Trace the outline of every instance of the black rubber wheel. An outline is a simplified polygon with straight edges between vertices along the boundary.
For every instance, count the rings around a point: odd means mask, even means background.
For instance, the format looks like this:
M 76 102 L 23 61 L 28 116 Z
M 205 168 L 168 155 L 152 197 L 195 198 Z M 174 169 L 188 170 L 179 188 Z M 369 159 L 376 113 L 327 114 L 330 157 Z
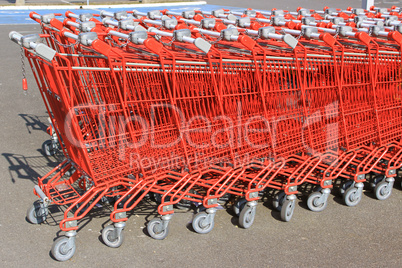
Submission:
M 344 183 L 342 183 L 340 188 L 339 191 L 342 196 L 345 194 L 346 190 L 350 188 L 354 183 L 354 181 L 350 180 L 345 181 Z
M 384 200 L 390 197 L 392 192 L 392 186 L 389 182 L 385 181 L 381 181 L 383 182 L 378 183 L 375 188 L 374 190 L 376 198 L 379 200 Z
M 192 225 L 193 228 L 195 232 L 202 234 L 210 233 L 209 232 L 213 230 L 214 224 L 214 220 L 212 219 L 208 224 L 204 224 L 204 222 L 208 216 L 209 215 L 205 212 L 200 212 L 198 213 L 197 213 L 193 220 Z
M 323 203 L 319 203 L 319 199 L 321 198 L 322 194 L 321 192 L 314 192 L 310 194 L 307 200 L 307 205 L 310 210 L 314 212 L 320 212 L 324 210 L 325 209 L 327 205 L 327 201 Z
M 121 231 L 119 236 L 115 237 L 114 238 L 113 232 L 115 232 L 115 228 L 113 225 L 109 225 L 102 230 L 102 239 L 104 243 L 108 246 L 113 248 L 117 248 L 121 246 L 124 241 L 124 234 L 123 230 Z
M 254 221 L 256 212 L 256 207 L 251 207 L 247 205 L 242 209 L 242 210 L 239 217 L 239 225 L 243 228 L 247 229 L 251 227 Z
M 166 238 L 168 234 L 169 230 L 169 224 L 163 231 L 162 228 L 163 222 L 162 220 L 158 218 L 153 218 L 147 225 L 147 230 L 149 235 L 153 238 L 158 240 L 162 240 Z
M 47 207 L 45 207 L 43 203 L 38 200 L 34 202 L 33 205 L 28 208 L 26 215 L 27 220 L 31 223 L 34 224 L 39 224 L 45 221 L 47 217 L 48 213 L 48 211 Z
M 378 175 L 370 179 L 369 183 L 371 190 L 375 190 L 376 187 L 378 183 L 379 183 L 384 179 L 384 175 Z
M 244 207 L 247 202 L 247 200 L 243 198 L 240 199 L 234 203 L 233 208 L 233 212 L 237 215 L 235 216 L 240 216 L 240 214 Z
M 356 206 L 360 201 L 362 196 L 363 195 L 359 194 L 358 188 L 354 187 L 349 187 L 345 192 L 343 196 L 343 200 L 346 205 L 352 207 L 352 206 Z
M 51 249 L 51 252 L 54 258 L 59 261 L 66 261 L 68 260 L 75 254 L 76 248 L 75 242 L 71 242 L 71 244 L 68 248 L 69 237 L 61 237 L 54 241 L 54 242 Z
M 286 222 L 290 221 L 293 215 L 294 210 L 296 202 L 286 199 L 283 203 L 280 216 L 281 216 L 281 219 Z
M 52 141 L 50 140 L 46 140 L 42 145 L 42 151 L 44 154 L 44 155 L 48 156 L 52 156 L 56 154 L 57 150 L 58 149 L 53 148 Z
M 286 200 L 286 196 L 285 192 L 281 191 L 281 192 L 275 195 L 273 200 L 272 203 L 274 209 L 280 212 L 284 202 Z

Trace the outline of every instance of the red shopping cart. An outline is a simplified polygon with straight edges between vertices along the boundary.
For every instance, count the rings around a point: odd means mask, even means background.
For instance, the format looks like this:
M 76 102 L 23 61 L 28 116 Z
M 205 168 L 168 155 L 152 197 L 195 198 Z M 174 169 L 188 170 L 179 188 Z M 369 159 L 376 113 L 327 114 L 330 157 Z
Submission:
M 167 236 L 175 205 L 192 202 L 201 204 L 192 222 L 193 229 L 200 234 L 212 231 L 219 200 L 228 195 L 234 197 L 234 210 L 242 227 L 249 228 L 255 219 L 257 201 L 265 189 L 274 189 L 280 191 L 274 200 L 274 207 L 280 211 L 281 219 L 287 222 L 292 218 L 300 186 L 307 183 L 316 186 L 306 202 L 313 212 L 325 209 L 334 180 L 343 179 L 344 202 L 349 206 L 355 206 L 361 200 L 363 184 L 370 173 L 384 176 L 372 180 L 377 198 L 386 199 L 390 194 L 397 171 L 401 166 L 400 127 L 401 123 L 400 72 L 401 36 L 394 25 L 380 30 L 370 11 L 352 10 L 339 11 L 327 9 L 323 12 L 301 9 L 294 13 L 278 11 L 256 11 L 248 9 L 242 13 L 225 10 L 175 13 L 168 11 L 101 13 L 102 23 L 90 14 L 78 15 L 68 12 L 63 23 L 56 18 L 59 14 L 39 15 L 31 12 L 31 17 L 41 24 L 42 34 L 25 36 L 12 32 L 9 37 L 23 47 L 53 124 L 57 127 L 66 160 L 41 179 L 33 192 L 42 199 L 27 211 L 32 223 L 45 222 L 49 203 L 67 207 L 59 226 L 67 235 L 56 240 L 51 251 L 57 260 L 66 261 L 74 255 L 78 222 L 104 197 L 117 197 L 110 218 L 114 224 L 103 229 L 102 239 L 110 248 L 122 245 L 127 216 L 150 192 L 157 197 L 159 217 L 152 219 L 147 226 L 148 233 L 157 240 Z M 72 167 L 76 170 L 70 177 L 65 175 Z

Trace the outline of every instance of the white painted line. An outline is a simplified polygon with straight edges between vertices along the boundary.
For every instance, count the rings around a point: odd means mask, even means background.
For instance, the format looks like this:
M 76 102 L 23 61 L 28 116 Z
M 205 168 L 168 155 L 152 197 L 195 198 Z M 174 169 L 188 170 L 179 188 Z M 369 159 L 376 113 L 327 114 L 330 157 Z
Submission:
M 114 5 L 81 5 L 83 6 L 77 5 L 65 5 L 33 6 L 0 6 L 0 10 L 37 10 L 58 9 L 89 9 L 122 8 L 130 8 L 153 7 L 157 7 L 166 6 L 170 7 L 175 6 L 188 6 L 201 5 L 205 5 L 208 3 L 205 1 L 198 1 L 196 2 L 186 2 L 168 3 L 164 3 L 142 4 L 136 4 Z

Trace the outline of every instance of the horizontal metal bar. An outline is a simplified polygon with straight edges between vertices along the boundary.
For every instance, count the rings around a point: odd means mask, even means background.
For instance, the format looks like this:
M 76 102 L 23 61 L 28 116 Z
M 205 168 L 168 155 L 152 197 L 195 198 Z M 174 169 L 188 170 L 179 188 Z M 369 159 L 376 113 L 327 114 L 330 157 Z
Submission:
M 107 57 L 102 55 L 97 55 L 99 56 L 93 55 L 88 55 L 78 54 L 62 53 L 58 53 L 59 55 L 64 56 L 76 57 L 87 58 L 98 58 L 107 59 Z
M 126 68 L 125 72 L 134 72 L 138 71 L 145 72 L 167 72 L 169 73 L 174 71 L 171 69 L 163 70 L 160 65 L 156 65 L 151 66 L 148 63 L 148 66 L 140 65 L 143 66 L 139 68 Z M 79 67 L 73 66 L 71 70 L 80 71 L 108 71 L 112 70 L 111 68 L 103 67 Z M 275 65 L 267 64 L 265 69 L 283 70 L 287 69 L 288 70 L 294 70 L 299 69 L 295 66 L 281 65 Z M 224 73 L 227 74 L 228 72 L 233 73 L 239 71 L 255 71 L 255 67 L 250 65 L 250 68 L 246 68 L 243 66 L 239 66 L 229 70 L 225 70 Z M 202 71 L 198 70 L 197 69 L 196 73 L 210 73 L 209 67 L 205 67 Z M 299 67 L 300 70 L 304 70 L 315 71 L 319 69 L 313 67 L 303 68 L 305 67 Z M 176 73 L 186 73 L 191 71 L 192 69 L 187 70 L 175 70 Z M 117 72 L 122 71 L 122 68 L 115 67 L 113 70 Z M 154 69 L 142 68 L 143 67 L 154 67 L 158 67 L 158 69 Z M 171 67 L 171 65 L 165 65 L 165 67 Z M 218 67 L 215 67 L 214 70 L 218 70 Z M 259 71 L 263 71 L 262 67 Z M 68 67 L 63 69 L 68 70 Z M 180 65 L 177 66 L 180 67 Z

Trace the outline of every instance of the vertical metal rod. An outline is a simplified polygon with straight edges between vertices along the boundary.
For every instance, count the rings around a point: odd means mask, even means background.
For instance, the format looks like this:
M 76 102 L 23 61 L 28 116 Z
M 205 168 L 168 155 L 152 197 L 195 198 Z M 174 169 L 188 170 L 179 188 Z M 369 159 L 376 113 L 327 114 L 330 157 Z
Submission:
M 371 6 L 374 6 L 374 0 L 362 0 L 362 8 L 368 10 L 369 10 Z

